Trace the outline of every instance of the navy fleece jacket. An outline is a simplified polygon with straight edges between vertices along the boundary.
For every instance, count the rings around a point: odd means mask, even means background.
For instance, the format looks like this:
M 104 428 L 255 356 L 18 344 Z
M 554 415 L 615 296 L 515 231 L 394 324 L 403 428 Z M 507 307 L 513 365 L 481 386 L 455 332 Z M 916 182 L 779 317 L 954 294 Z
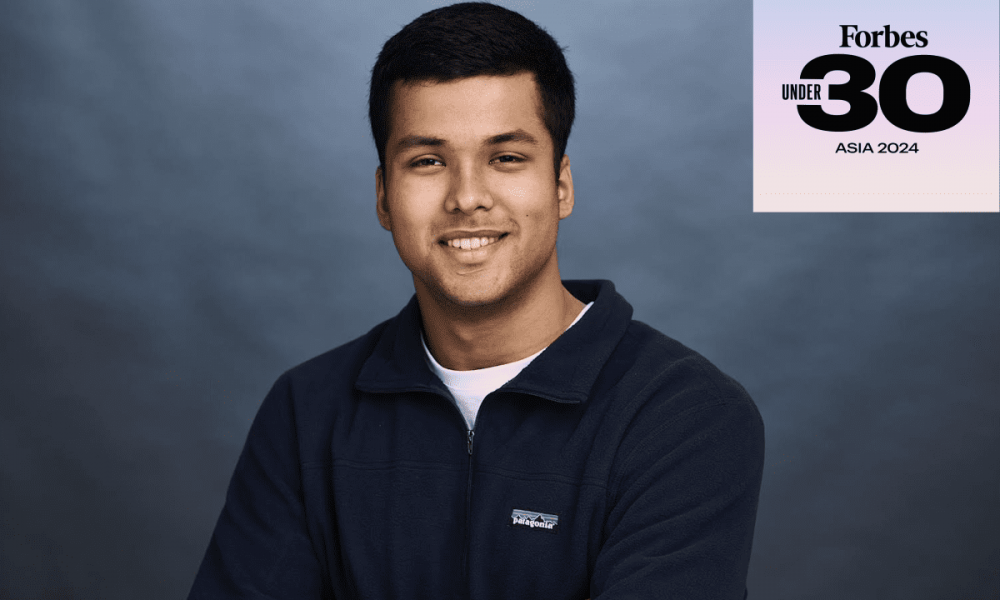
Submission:
M 622 599 L 723 600 L 744 598 L 764 454 L 763 422 L 746 390 L 695 352 L 631 317 L 632 309 L 609 282 L 566 281 L 566 288 L 583 302 L 596 301 L 589 311 L 515 378 L 485 398 L 471 433 L 444 385 L 427 367 L 420 341 L 420 314 L 415 298 L 400 313 L 362 337 L 293 368 L 280 377 L 260 407 L 235 470 L 220 517 L 189 598 L 372 599 Z

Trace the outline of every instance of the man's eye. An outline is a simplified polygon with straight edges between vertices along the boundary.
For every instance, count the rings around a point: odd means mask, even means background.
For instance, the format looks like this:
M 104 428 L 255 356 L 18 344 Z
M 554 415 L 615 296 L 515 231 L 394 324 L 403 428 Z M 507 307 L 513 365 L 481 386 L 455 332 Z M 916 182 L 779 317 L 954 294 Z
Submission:
M 441 164 L 437 159 L 431 158 L 424 158 L 413 162 L 411 166 L 417 167 L 428 166 L 432 166 L 436 163 Z
M 503 155 L 494 159 L 494 161 L 502 163 L 511 163 L 522 162 L 523 159 L 517 156 L 511 155 Z

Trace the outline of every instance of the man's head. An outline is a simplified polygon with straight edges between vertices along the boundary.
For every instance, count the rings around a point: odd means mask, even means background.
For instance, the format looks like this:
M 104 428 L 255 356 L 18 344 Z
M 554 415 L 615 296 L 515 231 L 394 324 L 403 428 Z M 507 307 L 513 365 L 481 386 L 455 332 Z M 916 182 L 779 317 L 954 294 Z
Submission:
M 372 70 L 369 98 L 369 116 L 380 163 L 384 169 L 386 165 L 386 145 L 391 133 L 394 94 L 397 84 L 424 82 L 440 83 L 487 75 L 495 76 L 532 73 L 540 101 L 539 113 L 553 144 L 553 165 L 557 179 L 575 113 L 574 81 L 559 45 L 548 33 L 518 13 L 488 3 L 461 3 L 429 11 L 413 21 L 386 42 Z
M 572 80 L 557 43 L 533 23 L 506 9 L 488 4 L 459 4 L 422 15 L 387 42 L 372 73 L 371 118 L 381 160 L 375 176 L 379 223 L 391 232 L 400 257 L 413 274 L 417 296 L 425 310 L 433 304 L 443 310 L 511 306 L 511 300 L 560 295 L 563 291 L 555 252 L 559 222 L 572 212 L 574 200 L 571 170 L 564 148 L 572 116 Z
M 398 105 L 393 114 L 393 131 L 386 145 L 386 166 L 376 170 L 377 211 L 381 225 L 391 232 L 400 257 L 413 274 L 418 299 L 468 307 L 496 305 L 555 286 L 561 289 L 556 256 L 558 223 L 572 212 L 574 202 L 569 157 L 563 156 L 558 179 L 552 176 L 551 156 L 554 148 L 537 109 L 537 89 L 529 72 L 509 76 L 476 76 L 443 83 L 416 83 L 397 86 Z

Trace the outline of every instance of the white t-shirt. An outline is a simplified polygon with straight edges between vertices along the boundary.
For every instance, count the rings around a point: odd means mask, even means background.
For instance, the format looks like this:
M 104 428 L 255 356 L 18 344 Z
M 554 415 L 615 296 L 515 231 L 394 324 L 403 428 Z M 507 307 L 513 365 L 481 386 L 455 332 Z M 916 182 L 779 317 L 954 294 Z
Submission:
M 469 430 L 473 429 L 477 413 L 485 396 L 494 391 L 512 379 L 545 350 L 545 348 L 530 356 L 514 362 L 481 369 L 465 371 L 450 370 L 440 365 L 431 354 L 421 334 L 421 340 L 429 366 L 438 376 L 449 390 L 456 404 L 465 419 Z M 594 303 L 590 301 L 580 312 L 567 329 L 577 323 Z

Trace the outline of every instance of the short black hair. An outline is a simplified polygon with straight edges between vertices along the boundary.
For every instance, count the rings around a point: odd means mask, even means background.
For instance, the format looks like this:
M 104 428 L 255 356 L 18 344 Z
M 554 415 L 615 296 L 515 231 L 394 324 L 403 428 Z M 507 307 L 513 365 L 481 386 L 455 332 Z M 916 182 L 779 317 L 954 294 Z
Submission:
M 372 70 L 369 95 L 369 118 L 381 168 L 385 169 L 385 151 L 389 135 L 392 87 L 397 82 L 408 83 L 426 81 L 440 83 L 484 75 L 504 76 L 527 72 L 534 74 L 541 102 L 541 118 L 553 141 L 555 174 L 557 179 L 575 114 L 575 94 L 574 81 L 561 48 L 550 34 L 522 15 L 503 7 L 483 2 L 464 2 L 432 10 L 413 20 L 385 43 Z

